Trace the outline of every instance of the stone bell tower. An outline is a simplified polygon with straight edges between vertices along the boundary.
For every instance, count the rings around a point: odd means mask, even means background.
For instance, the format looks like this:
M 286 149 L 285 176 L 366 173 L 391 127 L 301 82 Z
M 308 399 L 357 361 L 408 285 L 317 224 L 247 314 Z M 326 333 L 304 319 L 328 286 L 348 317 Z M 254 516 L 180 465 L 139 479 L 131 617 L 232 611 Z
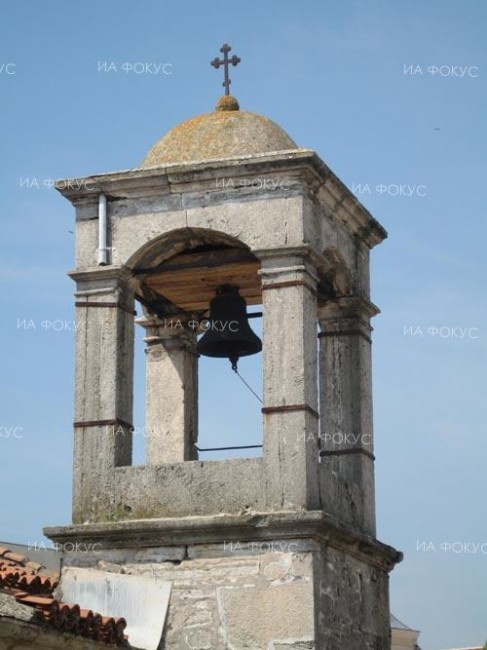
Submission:
M 76 285 L 75 301 L 77 317 L 73 524 L 45 530 L 59 544 L 84 542 L 83 552 L 64 555 L 64 567 L 88 567 L 154 577 L 171 585 L 169 608 L 159 649 L 260 649 L 389 650 L 388 574 L 401 554 L 376 540 L 371 378 L 371 319 L 378 311 L 369 298 L 369 251 L 386 237 L 385 231 L 313 150 L 299 148 L 279 126 L 261 115 L 241 110 L 236 99 L 226 94 L 213 111 L 184 121 L 160 139 L 136 169 L 61 182 L 58 189 L 76 208 L 76 268 L 70 274 Z M 167 326 L 173 318 L 185 323 L 204 318 L 218 286 L 236 285 L 248 305 L 263 305 L 263 450 L 262 457 L 204 461 L 198 459 L 198 360 L 195 329 Z M 131 465 L 134 326 L 145 328 L 147 459 L 144 466 Z M 135 302 L 142 306 L 144 316 L 135 320 Z

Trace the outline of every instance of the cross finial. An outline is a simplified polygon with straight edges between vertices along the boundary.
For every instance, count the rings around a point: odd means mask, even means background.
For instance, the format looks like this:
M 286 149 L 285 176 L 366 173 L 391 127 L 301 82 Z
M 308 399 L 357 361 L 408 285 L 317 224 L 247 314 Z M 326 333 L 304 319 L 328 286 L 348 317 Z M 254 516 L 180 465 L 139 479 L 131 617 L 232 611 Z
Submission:
M 225 43 L 219 50 L 224 54 L 223 59 L 216 57 L 211 61 L 211 65 L 217 69 L 222 65 L 224 66 L 224 81 L 222 85 L 225 89 L 225 95 L 230 95 L 229 89 L 231 82 L 228 72 L 229 65 L 237 66 L 240 63 L 241 59 L 234 54 L 229 60 L 228 54 L 231 50 L 231 47 Z

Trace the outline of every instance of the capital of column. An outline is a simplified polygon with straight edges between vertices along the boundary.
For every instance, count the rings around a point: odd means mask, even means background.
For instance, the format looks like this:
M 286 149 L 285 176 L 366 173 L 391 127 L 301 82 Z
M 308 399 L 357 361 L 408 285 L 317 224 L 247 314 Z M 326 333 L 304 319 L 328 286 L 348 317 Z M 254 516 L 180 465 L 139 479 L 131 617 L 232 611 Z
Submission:
M 321 331 L 319 335 L 320 338 L 338 335 L 360 335 L 366 338 L 370 343 L 370 335 L 373 329 L 370 324 L 370 319 L 381 312 L 373 303 L 361 297 L 353 296 L 345 296 L 339 298 L 327 301 L 324 305 L 318 308 L 318 320 Z
M 146 330 L 147 336 L 143 339 L 148 348 L 158 345 L 163 345 L 167 351 L 178 349 L 182 349 L 193 352 L 196 344 L 196 332 L 191 330 L 188 326 L 188 323 L 181 320 L 173 321 L 173 324 L 169 325 L 170 319 L 161 319 L 158 315 L 143 315 L 134 322 Z
M 134 315 L 134 293 L 130 283 L 130 273 L 127 268 L 123 267 L 98 267 L 81 271 L 75 270 L 68 274 L 76 283 L 75 299 L 77 307 L 110 308 L 116 307 Z
M 380 313 L 380 309 L 373 303 L 358 296 L 344 296 L 331 300 L 327 300 L 325 304 L 318 309 L 318 315 L 321 320 L 327 320 L 331 318 L 350 316 L 360 316 L 364 318 L 371 318 Z
M 325 321 L 336 318 L 356 317 L 360 317 L 365 319 L 369 319 L 380 313 L 379 308 L 369 301 L 359 296 L 345 296 L 326 301 L 326 303 L 318 309 L 318 316 L 320 321 Z
M 316 266 L 310 258 L 308 249 L 303 247 L 303 250 L 294 248 L 289 250 L 284 249 L 264 251 L 259 252 L 259 256 L 262 264 L 261 268 L 258 272 L 261 277 L 263 290 L 277 289 L 281 289 L 294 286 L 306 286 L 312 293 L 316 293 L 317 287 L 319 280 Z
M 102 267 L 94 267 L 82 270 L 74 269 L 67 274 L 77 285 L 77 289 L 83 291 L 95 290 L 104 288 L 108 289 L 119 286 L 129 286 L 132 275 L 129 269 L 124 266 L 106 266 Z

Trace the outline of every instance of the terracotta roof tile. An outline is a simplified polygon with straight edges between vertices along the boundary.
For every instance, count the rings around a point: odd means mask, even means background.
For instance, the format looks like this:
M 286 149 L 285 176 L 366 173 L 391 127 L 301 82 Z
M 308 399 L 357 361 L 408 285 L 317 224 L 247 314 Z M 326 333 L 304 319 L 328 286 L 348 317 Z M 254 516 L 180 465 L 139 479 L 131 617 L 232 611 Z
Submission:
M 4 558 L 12 562 L 24 564 L 27 560 L 24 556 L 14 553 L 10 551 L 8 551 L 3 554 L 3 558 Z
M 60 630 L 82 635 L 93 639 L 115 644 L 123 642 L 126 638 L 123 633 L 127 624 L 124 618 L 104 617 L 90 610 L 80 609 L 79 605 L 60 602 L 53 598 L 34 597 L 29 595 L 22 597 L 17 596 L 17 600 L 23 604 L 31 605 L 35 607 L 38 619 Z
M 82 609 L 76 604 L 70 604 L 59 601 L 53 596 L 53 592 L 59 581 L 59 574 L 40 570 L 45 567 L 37 563 L 31 562 L 28 558 L 11 552 L 7 549 L 0 547 L 0 592 L 14 596 L 19 603 L 33 607 L 38 621 L 53 627 L 59 631 L 68 632 L 104 642 L 110 644 L 125 644 L 127 637 L 123 634 L 127 624 L 124 618 L 105 617 L 90 610 Z
M 0 561 L 0 587 L 15 587 L 23 589 L 31 593 L 51 593 L 57 585 L 59 580 L 59 576 L 42 574 L 37 570 L 29 568 L 18 562 L 11 560 L 6 561 L 2 558 Z

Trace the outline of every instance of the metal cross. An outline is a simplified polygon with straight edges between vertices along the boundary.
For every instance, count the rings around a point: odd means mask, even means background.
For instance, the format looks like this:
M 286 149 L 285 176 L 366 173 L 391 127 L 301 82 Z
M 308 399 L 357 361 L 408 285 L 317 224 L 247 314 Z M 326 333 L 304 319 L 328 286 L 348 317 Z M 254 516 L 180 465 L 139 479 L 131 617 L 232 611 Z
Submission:
M 231 82 L 228 72 L 229 65 L 237 66 L 240 63 L 241 59 L 234 54 L 229 60 L 228 55 L 232 48 L 226 43 L 219 49 L 223 54 L 223 60 L 217 57 L 211 61 L 211 65 L 217 69 L 222 65 L 224 66 L 224 81 L 222 85 L 225 89 L 225 95 L 230 95 L 229 89 Z

